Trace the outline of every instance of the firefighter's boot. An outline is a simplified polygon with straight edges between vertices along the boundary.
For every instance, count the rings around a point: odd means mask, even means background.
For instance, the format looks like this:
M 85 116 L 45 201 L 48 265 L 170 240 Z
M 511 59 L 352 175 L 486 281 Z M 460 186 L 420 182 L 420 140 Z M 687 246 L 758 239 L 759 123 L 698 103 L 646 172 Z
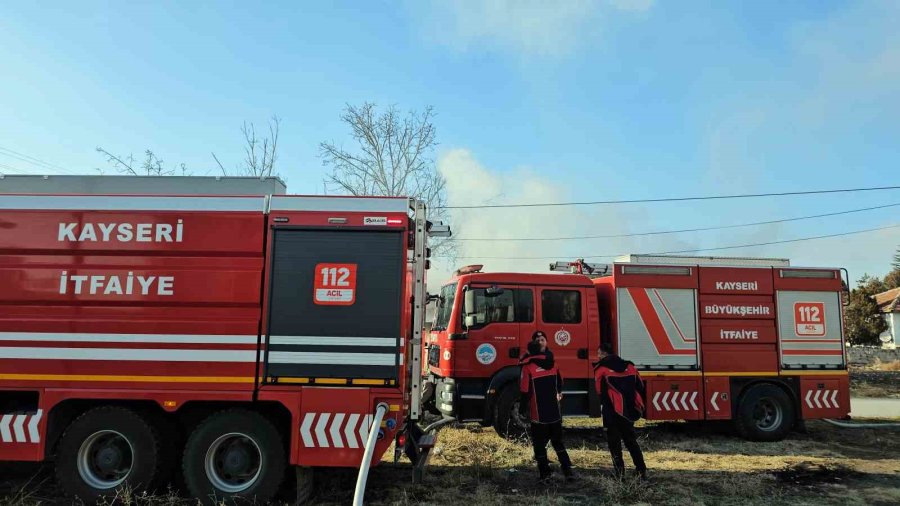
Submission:
M 557 454 L 563 474 L 567 481 L 572 481 L 575 479 L 575 475 L 572 466 L 571 460 L 566 450 L 558 451 Z
M 542 483 L 547 483 L 552 475 L 552 471 L 550 467 L 549 460 L 547 457 L 538 457 L 537 462 L 539 473 L 539 481 Z

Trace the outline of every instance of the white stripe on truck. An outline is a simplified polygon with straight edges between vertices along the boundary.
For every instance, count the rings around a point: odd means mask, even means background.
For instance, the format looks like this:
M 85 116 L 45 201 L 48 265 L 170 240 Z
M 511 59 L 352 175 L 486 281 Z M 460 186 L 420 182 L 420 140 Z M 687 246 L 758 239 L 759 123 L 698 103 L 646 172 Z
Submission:
M 56 360 L 110 360 L 131 361 L 222 362 L 256 362 L 256 349 L 246 350 L 146 349 L 106 348 L 64 348 L 16 347 L 0 347 L 0 359 L 33 359 Z
M 92 333 L 39 333 L 17 332 L 0 332 L 0 341 L 35 341 L 58 342 L 114 342 L 137 343 L 185 343 L 218 344 L 257 344 L 257 335 L 217 335 L 195 334 L 114 334 Z
M 170 196 L 106 196 L 94 195 L 90 196 L 2 195 L 0 199 L 0 210 L 85 210 L 145 211 L 152 212 L 179 211 L 213 211 L 264 212 L 266 198 L 261 196 L 243 197 L 229 197 L 189 196 L 176 197 Z

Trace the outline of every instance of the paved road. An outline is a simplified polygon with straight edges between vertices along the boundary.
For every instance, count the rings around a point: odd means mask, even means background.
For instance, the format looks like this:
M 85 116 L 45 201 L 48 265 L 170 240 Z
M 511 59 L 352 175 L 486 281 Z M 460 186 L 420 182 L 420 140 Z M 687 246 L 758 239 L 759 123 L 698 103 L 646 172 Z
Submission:
M 851 417 L 878 418 L 895 418 L 900 417 L 900 399 L 882 398 L 851 398 Z

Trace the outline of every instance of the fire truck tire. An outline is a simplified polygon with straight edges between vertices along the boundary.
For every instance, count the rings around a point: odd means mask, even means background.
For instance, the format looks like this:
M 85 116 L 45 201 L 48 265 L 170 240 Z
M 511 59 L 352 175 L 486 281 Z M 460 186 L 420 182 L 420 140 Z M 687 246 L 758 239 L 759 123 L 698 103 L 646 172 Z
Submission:
M 184 451 L 182 463 L 185 482 L 191 495 L 206 504 L 218 504 L 223 500 L 243 499 L 260 504 L 266 504 L 278 491 L 284 479 L 286 463 L 283 443 L 278 431 L 271 421 L 260 414 L 243 409 L 230 409 L 213 414 L 195 428 L 188 438 Z
M 741 397 L 735 422 L 738 433 L 747 440 L 768 442 L 782 440 L 790 431 L 795 421 L 795 407 L 789 396 L 780 387 L 770 384 L 759 384 L 753 386 Z
M 159 456 L 159 437 L 157 431 L 135 412 L 126 408 L 110 406 L 105 406 L 92 409 L 82 414 L 69 425 L 60 439 L 55 468 L 57 481 L 61 489 L 68 495 L 90 504 L 107 495 L 114 495 L 119 488 L 128 487 L 133 493 L 148 490 L 157 480 L 162 462 Z
M 502 437 L 512 440 L 527 438 L 529 424 L 527 420 L 523 419 L 519 413 L 519 401 L 520 393 L 518 387 L 515 383 L 509 383 L 502 388 L 495 404 L 494 421 L 494 427 L 496 432 Z

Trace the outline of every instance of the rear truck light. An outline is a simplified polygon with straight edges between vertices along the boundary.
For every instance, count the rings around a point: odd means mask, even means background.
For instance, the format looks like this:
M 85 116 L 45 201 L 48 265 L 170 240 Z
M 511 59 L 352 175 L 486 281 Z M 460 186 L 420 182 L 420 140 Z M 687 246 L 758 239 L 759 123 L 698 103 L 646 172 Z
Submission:
M 690 276 L 692 271 L 692 267 L 682 266 L 649 266 L 627 265 L 622 265 L 622 274 L 664 275 Z
M 836 271 L 830 270 L 797 269 L 796 269 L 782 269 L 779 275 L 783 278 L 793 278 L 816 279 L 835 279 L 836 275 Z

